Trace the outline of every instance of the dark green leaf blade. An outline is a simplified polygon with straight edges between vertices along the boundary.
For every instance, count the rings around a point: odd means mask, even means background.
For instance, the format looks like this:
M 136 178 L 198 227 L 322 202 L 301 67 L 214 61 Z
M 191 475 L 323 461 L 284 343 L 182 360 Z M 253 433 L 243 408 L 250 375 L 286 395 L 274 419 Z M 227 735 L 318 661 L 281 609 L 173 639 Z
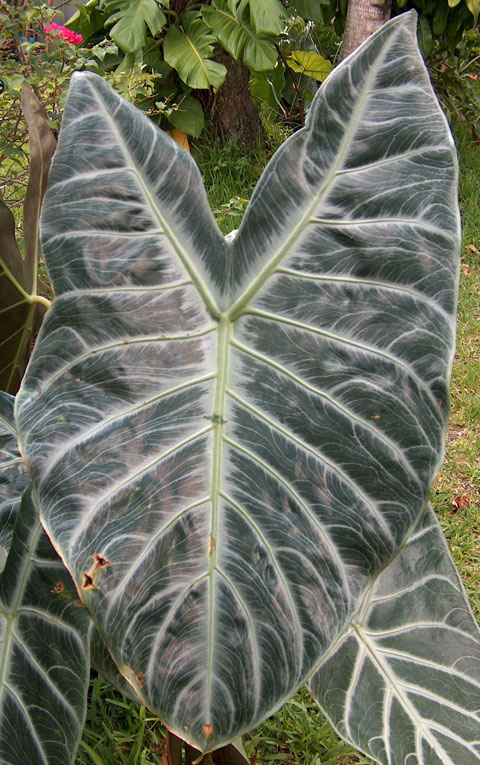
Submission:
M 110 36 L 125 53 L 132 53 L 138 50 L 146 43 L 147 35 L 147 26 L 153 36 L 157 34 L 166 22 L 166 18 L 159 5 L 166 5 L 165 0 L 136 0 L 136 2 L 129 2 L 129 0 L 114 0 L 107 5 L 107 12 L 113 11 L 106 21 L 106 25 L 114 24 L 110 31 Z
M 228 249 L 214 224 L 191 161 L 97 78 L 84 74 L 74 80 L 44 207 L 45 253 L 58 296 L 48 317 L 16 406 L 22 442 L 45 523 L 77 583 L 117 665 L 140 697 L 177 733 L 203 749 L 217 748 L 252 727 L 276 708 L 307 678 L 358 608 L 358 598 L 393 557 L 421 513 L 442 452 L 447 404 L 446 383 L 453 350 L 458 235 L 452 143 L 417 52 L 411 21 L 395 19 L 340 68 L 319 92 L 307 129 L 291 140 L 265 173 L 237 239 Z M 397 147 L 387 125 L 398 127 Z
M 310 682 L 311 689 L 325 713 L 343 738 L 382 764 L 394 765 L 410 761 L 423 765 L 469 765 L 480 760 L 480 634 L 438 522 L 432 510 L 428 508 L 408 542 L 394 561 L 380 575 L 363 598 L 363 604 Z
M 277 53 L 272 43 L 258 37 L 255 31 L 245 19 L 246 9 L 244 9 L 243 15 L 240 19 L 226 4 L 223 0 L 215 0 L 212 5 L 204 8 L 203 13 L 203 18 L 216 36 L 224 49 L 235 59 L 240 60 L 252 71 L 268 71 L 274 67 L 277 57 Z
M 73 762 L 85 719 L 89 666 L 88 635 L 91 623 L 88 614 L 80 602 L 70 577 L 43 530 L 28 489 L 23 497 L 7 562 L 0 579 L 0 762 L 10 765 L 22 765 L 26 762 L 63 765 Z
M 212 86 L 218 89 L 223 84 L 227 71 L 225 66 L 211 59 L 214 51 L 213 46 L 216 40 L 199 14 L 191 10 L 182 15 L 182 26 L 172 25 L 169 29 L 163 43 L 164 54 L 166 62 L 175 69 L 183 81 L 190 87 L 200 89 L 207 89 Z

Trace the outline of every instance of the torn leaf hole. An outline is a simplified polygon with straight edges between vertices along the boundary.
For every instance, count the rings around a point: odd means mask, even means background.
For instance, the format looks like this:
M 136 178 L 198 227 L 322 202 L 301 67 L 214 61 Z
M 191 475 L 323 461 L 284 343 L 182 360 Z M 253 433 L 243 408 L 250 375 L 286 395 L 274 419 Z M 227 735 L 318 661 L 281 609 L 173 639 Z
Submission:
M 96 589 L 93 578 L 89 573 L 83 572 L 82 577 L 82 589 L 85 590 L 92 589 Z
M 93 572 L 95 573 L 98 569 L 106 567 L 112 565 L 110 561 L 105 557 L 98 554 L 94 554 L 93 556 L 94 562 L 94 567 Z

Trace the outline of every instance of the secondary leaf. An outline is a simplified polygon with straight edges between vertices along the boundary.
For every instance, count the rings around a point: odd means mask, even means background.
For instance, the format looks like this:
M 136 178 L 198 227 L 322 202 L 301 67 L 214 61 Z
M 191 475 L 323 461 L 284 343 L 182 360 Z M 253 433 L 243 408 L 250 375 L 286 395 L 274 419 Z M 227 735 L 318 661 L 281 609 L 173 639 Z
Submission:
M 203 11 L 203 17 L 225 50 L 235 59 L 242 59 L 244 64 L 251 70 L 259 72 L 269 70 L 274 67 L 277 57 L 277 53 L 272 43 L 268 41 L 260 39 L 248 21 L 248 9 L 245 5 L 231 10 L 223 0 L 214 0 L 211 7 L 206 6 Z
M 177 733 L 205 751 L 227 743 L 265 718 L 311 675 L 357 611 L 359 600 L 396 554 L 422 515 L 443 450 L 448 402 L 447 383 L 453 351 L 459 232 L 453 143 L 416 45 L 414 17 L 409 14 L 385 25 L 329 76 L 310 107 L 306 128 L 287 141 L 263 173 L 236 238 L 227 246 L 214 221 L 193 161 L 94 74 L 74 76 L 43 212 L 44 245 L 57 299 L 47 318 L 16 405 L 21 441 L 46 527 L 75 579 L 117 665 L 143 701 Z
M 26 289 L 23 267 L 23 260 L 15 240 L 15 222 L 12 214 L 0 198 L 0 348 L 1 352 L 0 371 L 0 389 L 12 393 L 17 392 L 29 355 L 32 336 L 37 330 L 41 322 L 45 307 L 32 302 L 31 298 Z
M 12 539 L 14 525 L 18 514 L 22 494 L 30 481 L 17 445 L 17 436 L 13 421 L 14 397 L 6 393 L 0 391 L 0 534 L 0 571 L 3 570 Z
M 312 51 L 304 51 L 298 50 L 293 52 L 287 60 L 288 65 L 292 70 L 313 78 L 318 81 L 323 82 L 333 69 L 332 63 L 322 56 Z
M 40 258 L 39 225 L 41 206 L 46 189 L 50 164 L 56 148 L 56 139 L 48 125 L 46 112 L 43 106 L 28 83 L 24 82 L 22 88 L 21 104 L 24 117 L 27 124 L 29 135 L 29 153 L 30 157 L 29 178 L 24 203 L 24 239 L 25 243 L 24 268 L 26 289 L 34 295 L 36 292 L 37 271 Z
M 480 761 L 480 634 L 439 525 L 432 510 L 428 507 L 417 528 L 401 552 L 372 585 L 351 623 L 310 682 L 311 689 L 325 712 L 343 738 L 379 762 L 387 765 L 412 761 L 421 765 L 460 765 Z
M 201 133 L 204 126 L 204 114 L 201 104 L 195 99 L 186 95 L 180 101 L 178 105 L 174 105 L 168 112 L 168 121 L 175 127 L 191 136 L 198 137 Z
M 10 393 L 17 391 L 29 357 L 32 338 L 38 330 L 49 301 L 42 298 L 37 299 L 37 268 L 40 257 L 39 224 L 41 204 L 45 191 L 51 159 L 57 142 L 48 126 L 45 111 L 28 83 L 23 82 L 21 100 L 23 113 L 28 126 L 30 143 L 30 173 L 24 205 L 24 234 L 25 250 L 23 258 L 16 243 L 14 218 L 4 202 L 0 200 L 0 342 L 1 355 L 0 372 L 0 388 Z
M 286 22 L 286 12 L 280 0 L 250 0 L 249 6 L 252 25 L 256 32 L 270 35 L 277 36 L 284 30 Z
M 210 59 L 216 39 L 211 33 L 209 28 L 197 12 L 185 12 L 182 17 L 182 27 L 173 24 L 169 29 L 163 43 L 165 61 L 177 71 L 183 81 L 192 88 L 206 89 L 212 86 L 218 89 L 222 85 L 226 75 L 226 67 Z
M 159 33 L 162 28 L 166 23 L 166 18 L 160 7 L 167 5 L 166 0 L 127 0 L 114 0 L 108 4 L 107 11 L 112 12 L 105 22 L 106 25 L 114 24 L 109 34 L 116 44 L 126 53 L 133 53 L 145 45 L 147 37 L 147 26 L 153 36 Z
M 29 478 L 14 443 L 13 397 L 0 393 L 0 460 L 2 516 L 1 538 L 2 552 L 10 551 L 0 577 L 0 761 L 12 765 L 31 763 L 69 763 L 73 761 L 84 723 L 89 669 L 88 634 L 91 623 L 88 614 L 79 601 L 71 578 L 50 543 L 41 525 L 28 488 Z M 8 517 L 4 502 L 7 495 L 10 502 Z M 19 507 L 22 488 L 24 493 Z M 8 495 L 3 493 L 8 486 Z
M 70 577 L 44 533 L 28 490 L 23 497 L 8 558 L 0 580 L 0 760 L 13 765 L 28 763 L 73 763 L 85 719 L 87 690 L 89 674 L 88 632 L 91 623 L 87 611 L 82 608 Z

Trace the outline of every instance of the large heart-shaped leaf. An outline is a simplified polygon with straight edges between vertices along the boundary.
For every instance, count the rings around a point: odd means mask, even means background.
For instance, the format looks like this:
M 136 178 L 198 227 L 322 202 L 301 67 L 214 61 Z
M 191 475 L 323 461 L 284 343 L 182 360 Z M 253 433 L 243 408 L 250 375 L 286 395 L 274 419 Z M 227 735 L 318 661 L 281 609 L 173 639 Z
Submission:
M 73 763 L 85 718 L 89 665 L 88 635 L 91 625 L 90 618 L 79 600 L 71 578 L 49 541 L 41 525 L 28 488 L 24 492 L 19 510 L 20 493 L 29 480 L 13 439 L 13 398 L 2 394 L 0 425 L 0 486 L 8 485 L 11 506 L 9 520 L 16 517 L 13 529 L 8 523 L 9 538 L 6 546 L 5 524 L 2 524 L 2 550 L 10 550 L 0 577 L 0 762 L 12 765 L 28 763 Z
M 414 15 L 394 18 L 331 74 L 314 100 L 305 128 L 284 144 L 260 179 L 237 237 L 227 245 L 215 224 L 194 161 L 97 77 L 83 72 L 73 80 L 43 213 L 44 247 L 57 298 L 46 319 L 17 402 L 20 436 L 44 524 L 76 581 L 116 663 L 142 699 L 179 734 L 203 750 L 217 747 L 249 729 L 282 703 L 318 666 L 358 609 L 358 600 L 400 549 L 425 508 L 431 483 L 441 459 L 448 406 L 447 382 L 453 352 L 459 228 L 453 143 L 417 48 Z
M 363 602 L 348 628 L 333 648 L 310 683 L 312 691 L 341 736 L 379 762 L 389 765 L 411 762 L 420 765 L 469 765 L 480 761 L 480 648 L 479 631 L 438 522 L 431 508 L 427 509 L 416 530 L 398 556 L 380 575 L 363 597 Z

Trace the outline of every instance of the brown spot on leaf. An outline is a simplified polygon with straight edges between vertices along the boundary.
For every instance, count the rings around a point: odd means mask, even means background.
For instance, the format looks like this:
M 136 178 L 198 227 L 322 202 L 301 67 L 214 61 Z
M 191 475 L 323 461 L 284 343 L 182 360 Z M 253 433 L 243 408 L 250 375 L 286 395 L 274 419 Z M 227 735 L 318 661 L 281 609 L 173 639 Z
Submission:
M 215 541 L 214 536 L 210 534 L 208 541 L 207 557 L 211 557 L 213 552 L 215 549 Z
M 84 608 L 85 606 L 85 605 L 81 600 L 77 599 L 73 601 L 73 606 L 75 607 L 79 607 Z
M 64 589 L 64 586 L 63 582 L 60 581 L 56 583 L 52 590 L 52 592 L 58 594 L 62 593 Z
M 83 572 L 82 575 L 82 589 L 84 590 L 93 589 L 97 589 L 93 579 L 92 575 L 87 573 L 88 572 Z
M 139 687 L 141 690 L 143 687 L 143 686 L 145 678 L 144 672 L 139 672 L 136 676 L 136 680 Z
M 111 565 L 111 561 L 104 556 L 102 556 L 98 554 L 94 554 L 93 556 L 94 562 L 94 566 L 93 573 L 95 573 L 98 569 L 107 567 Z
M 207 739 L 209 738 L 213 731 L 213 725 L 212 723 L 208 723 L 203 726 L 203 730 Z

